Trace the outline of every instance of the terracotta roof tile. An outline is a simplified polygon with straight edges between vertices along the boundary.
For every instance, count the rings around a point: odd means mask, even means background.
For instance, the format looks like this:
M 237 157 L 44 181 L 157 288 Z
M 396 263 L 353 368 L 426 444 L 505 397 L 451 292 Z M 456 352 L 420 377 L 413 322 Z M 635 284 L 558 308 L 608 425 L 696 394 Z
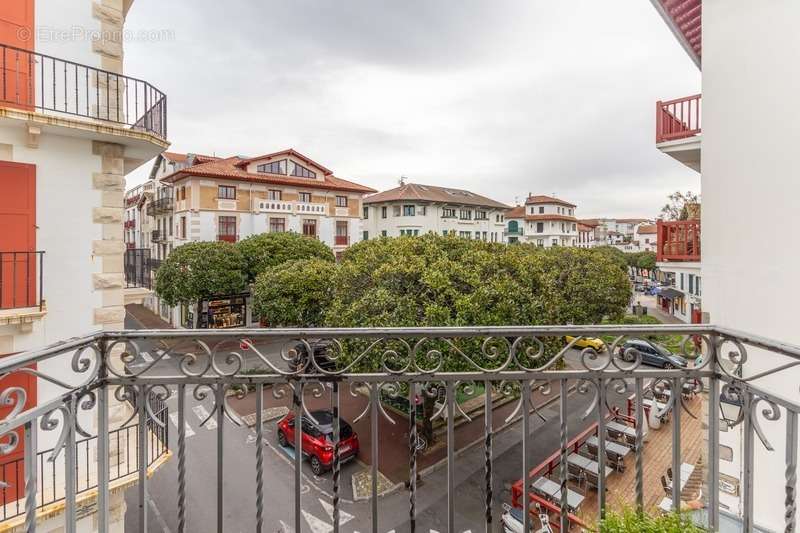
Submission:
M 642 234 L 656 234 L 657 232 L 657 226 L 653 224 L 654 225 L 642 225 L 638 227 L 637 233 Z
M 566 206 L 574 208 L 578 206 L 565 201 L 554 197 L 543 195 L 532 195 L 527 198 L 526 204 L 532 204 L 553 203 L 560 204 Z
M 376 192 L 375 189 L 336 177 L 331 174 L 325 175 L 322 181 L 312 179 L 269 174 L 251 173 L 241 168 L 242 162 L 247 160 L 236 156 L 222 159 L 216 159 L 196 164 L 165 177 L 161 180 L 172 183 L 184 178 L 194 176 L 269 184 L 295 186 L 306 188 L 335 190 L 360 193 L 369 193 Z
M 486 207 L 498 209 L 509 209 L 509 206 L 483 196 L 462 189 L 458 189 L 411 183 L 407 183 L 398 187 L 372 195 L 364 199 L 364 204 L 371 204 L 398 201 L 426 201 L 440 203 Z

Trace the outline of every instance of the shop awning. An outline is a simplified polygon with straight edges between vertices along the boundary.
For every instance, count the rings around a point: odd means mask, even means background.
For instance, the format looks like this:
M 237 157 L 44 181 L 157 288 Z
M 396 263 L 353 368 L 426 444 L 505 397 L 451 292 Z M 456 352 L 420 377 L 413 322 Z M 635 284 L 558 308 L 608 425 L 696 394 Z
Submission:
M 659 294 L 662 298 L 675 299 L 680 297 L 684 297 L 683 293 L 673 288 L 662 288 Z

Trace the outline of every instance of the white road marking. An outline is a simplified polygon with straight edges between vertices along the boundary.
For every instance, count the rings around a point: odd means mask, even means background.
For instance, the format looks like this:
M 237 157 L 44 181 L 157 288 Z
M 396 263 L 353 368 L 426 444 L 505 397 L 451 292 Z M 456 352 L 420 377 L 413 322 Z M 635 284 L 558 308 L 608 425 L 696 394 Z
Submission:
M 143 350 L 140 354 L 143 360 L 147 363 L 152 363 L 153 359 L 151 355 L 147 352 Z
M 185 434 L 186 438 L 188 438 L 195 435 L 195 433 L 192 429 L 188 422 L 184 420 L 185 428 Z M 178 414 L 173 412 L 169 414 L 169 418 L 173 425 L 177 430 L 178 426 Z
M 294 529 L 283 521 L 279 519 L 279 521 L 281 528 L 280 532 L 283 533 L 294 533 Z
M 203 405 L 195 405 L 192 409 L 197 416 L 200 420 L 201 423 L 209 417 L 209 413 Z M 215 419 L 211 418 L 205 423 L 205 428 L 209 430 L 213 430 L 217 428 L 217 423 Z
M 316 517 L 310 513 L 304 510 L 301 511 L 312 532 L 313 533 L 329 533 L 333 531 L 333 526 Z
M 332 504 L 323 499 L 319 498 L 320 503 L 328 515 L 331 521 L 334 521 L 333 515 L 334 509 Z M 340 524 L 345 524 L 354 518 L 354 516 L 344 511 L 340 507 L 339 511 L 340 517 Z

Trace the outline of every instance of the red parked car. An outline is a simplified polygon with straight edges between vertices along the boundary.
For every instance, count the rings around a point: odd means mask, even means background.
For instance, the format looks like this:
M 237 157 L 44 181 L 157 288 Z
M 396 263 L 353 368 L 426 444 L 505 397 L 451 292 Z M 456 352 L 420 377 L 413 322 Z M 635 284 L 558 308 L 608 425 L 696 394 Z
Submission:
M 302 453 L 309 458 L 312 470 L 315 475 L 319 475 L 333 467 L 334 453 L 333 415 L 330 410 L 311 411 L 312 420 L 305 416 L 301 417 L 302 429 Z M 346 421 L 340 418 L 340 446 L 339 450 L 340 462 L 348 461 L 357 455 L 359 450 L 359 443 L 357 435 Z M 278 422 L 278 441 L 281 446 L 295 446 L 295 418 L 293 412 L 288 415 Z

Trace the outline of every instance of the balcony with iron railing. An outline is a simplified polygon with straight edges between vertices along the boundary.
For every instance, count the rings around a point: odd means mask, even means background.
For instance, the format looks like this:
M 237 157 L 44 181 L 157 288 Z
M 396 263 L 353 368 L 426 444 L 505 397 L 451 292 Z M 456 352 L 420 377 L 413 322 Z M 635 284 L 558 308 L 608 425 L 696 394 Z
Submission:
M 659 149 L 695 170 L 700 170 L 700 146 L 702 109 L 701 102 L 701 94 L 665 101 L 657 101 L 656 106 L 656 142 Z
M 166 236 L 164 232 L 160 230 L 151 230 L 151 242 L 156 243 L 162 242 L 166 240 Z
M 701 262 L 701 225 L 700 220 L 693 220 L 669 221 L 657 220 L 657 262 L 663 262 L 673 261 L 680 262 Z
M 780 517 L 787 530 L 794 531 L 798 438 L 796 388 L 786 388 L 787 397 L 763 386 L 764 380 L 784 376 L 800 363 L 800 347 L 710 325 L 610 326 L 569 326 L 323 329 L 169 330 L 102 332 L 0 360 L 0 380 L 28 374 L 54 358 L 72 360 L 73 378 L 33 371 L 63 392 L 29 407 L 23 387 L 2 388 L 2 404 L 11 411 L 0 421 L 0 454 L 24 452 L 23 477 L 14 479 L 19 496 L 14 502 L 30 525 L 41 510 L 43 478 L 33 443 L 39 433 L 56 433 L 58 445 L 70 458 L 78 447 L 76 421 L 84 414 L 96 419 L 96 452 L 85 458 L 97 468 L 96 530 L 109 531 L 109 499 L 113 486 L 111 398 L 151 397 L 176 404 L 173 423 L 178 431 L 168 440 L 175 464 L 150 479 L 143 460 L 135 475 L 140 487 L 128 500 L 141 532 L 149 519 L 176 524 L 179 531 L 305 529 L 312 521 L 318 531 L 383 531 L 427 531 L 428 526 L 455 533 L 466 529 L 496 531 L 506 508 L 530 506 L 530 513 L 520 512 L 517 531 L 593 530 L 602 515 L 623 505 L 646 513 L 681 511 L 684 517 L 714 531 L 732 526 L 750 532 L 757 521 Z M 280 451 L 274 462 L 265 422 L 275 406 L 313 424 L 319 404 L 330 408 L 331 478 L 305 475 L 303 454 Z M 353 397 L 360 398 L 350 420 L 364 443 L 365 500 L 350 499 L 342 485 L 342 413 Z M 691 362 L 684 368 L 654 368 L 633 342 L 654 338 L 669 338 Z M 723 507 L 720 497 L 731 495 L 728 458 L 721 458 L 721 439 L 735 435 L 741 438 L 741 469 L 734 488 L 739 508 Z M 383 496 L 379 491 L 379 467 L 384 452 L 396 468 L 407 470 L 407 481 Z M 244 422 L 231 403 L 252 394 L 252 431 L 233 433 Z M 754 492 L 774 494 L 780 513 L 755 512 Z M 197 414 L 203 435 L 213 435 L 206 447 L 189 443 L 189 419 Z M 757 455 L 783 464 L 781 475 L 755 475 Z M 140 437 L 155 417 L 145 401 L 135 408 Z M 421 443 L 428 417 L 440 426 L 436 445 L 427 450 Z M 75 517 L 78 498 L 73 487 L 62 496 L 67 517 Z M 286 446 L 306 450 L 303 433 L 296 431 Z M 231 454 L 225 444 L 247 435 L 247 446 Z M 167 488 L 154 507 L 150 501 L 157 483 Z M 440 454 L 442 469 L 431 468 L 426 454 Z M 582 340 L 604 339 L 605 349 L 586 347 Z M 63 477 L 74 487 L 75 470 L 67 464 Z M 327 510 L 328 518 L 309 516 L 316 504 Z M 459 428 L 468 424 L 475 429 L 465 441 Z M 469 411 L 461 396 L 477 397 Z M 325 354 L 310 348 L 325 340 Z
M 152 279 L 150 267 L 150 258 L 151 250 L 147 248 L 130 248 L 125 250 L 123 264 L 124 268 L 125 288 L 130 289 L 138 288 L 148 290 L 152 288 Z
M 150 202 L 147 206 L 146 212 L 148 216 L 154 217 L 155 216 L 167 214 L 173 211 L 174 207 L 174 200 L 172 196 L 163 196 Z
M 31 111 L 59 117 L 85 119 L 118 126 L 129 130 L 151 134 L 161 140 L 165 140 L 167 135 L 167 100 L 165 95 L 149 83 L 138 79 L 70 61 L 0 43 L 0 70 L 3 80 L 0 96 L 0 106 L 26 111 Z

